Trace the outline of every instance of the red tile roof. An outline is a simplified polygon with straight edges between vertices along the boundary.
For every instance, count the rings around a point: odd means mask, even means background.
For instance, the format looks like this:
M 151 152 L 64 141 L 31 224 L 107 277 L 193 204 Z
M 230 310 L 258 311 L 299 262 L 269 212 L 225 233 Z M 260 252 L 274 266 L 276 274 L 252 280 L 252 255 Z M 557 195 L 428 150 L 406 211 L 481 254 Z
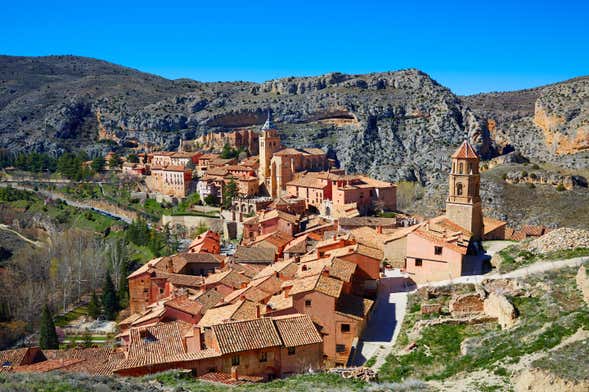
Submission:
M 280 346 L 282 342 L 278 333 L 271 319 L 267 318 L 261 318 L 259 319 L 247 320 L 213 325 L 211 328 L 216 339 L 220 350 L 222 354 L 253 350 Z
M 451 158 L 466 159 L 477 159 L 479 158 L 475 150 L 470 143 L 466 140 L 465 140 L 455 152 L 456 153 L 452 154 Z

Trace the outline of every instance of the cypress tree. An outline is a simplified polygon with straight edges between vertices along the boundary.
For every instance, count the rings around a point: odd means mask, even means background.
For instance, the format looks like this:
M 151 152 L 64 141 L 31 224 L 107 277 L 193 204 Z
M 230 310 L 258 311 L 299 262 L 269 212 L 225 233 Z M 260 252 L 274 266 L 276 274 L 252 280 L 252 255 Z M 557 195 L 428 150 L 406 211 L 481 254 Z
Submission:
M 114 320 L 118 309 L 118 303 L 115 288 L 111 277 L 109 273 L 107 273 L 105 279 L 104 286 L 103 284 L 102 302 L 105 318 L 108 320 Z
M 90 301 L 88 305 L 88 315 L 93 318 L 96 319 L 100 316 L 101 312 L 100 302 L 98 296 L 97 296 L 95 291 L 93 291 Z
M 41 319 L 39 344 L 42 349 L 59 349 L 59 342 L 51 312 L 47 304 L 46 304 L 43 310 Z

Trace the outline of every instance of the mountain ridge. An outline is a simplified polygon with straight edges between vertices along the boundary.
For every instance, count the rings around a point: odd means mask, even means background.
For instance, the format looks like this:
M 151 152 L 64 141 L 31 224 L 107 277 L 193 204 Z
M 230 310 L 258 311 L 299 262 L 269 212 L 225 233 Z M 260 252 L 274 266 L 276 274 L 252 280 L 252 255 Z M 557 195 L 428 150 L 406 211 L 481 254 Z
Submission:
M 335 72 L 317 76 L 287 77 L 260 82 L 200 82 L 186 78 L 170 79 L 93 58 L 66 55 L 33 57 L 19 56 L 0 56 L 0 146 L 11 151 L 35 150 L 55 153 L 75 149 L 86 149 L 92 157 L 112 147 L 99 141 L 110 138 L 123 147 L 175 149 L 181 139 L 191 139 L 203 133 L 246 127 L 254 129 L 263 123 L 268 109 L 272 109 L 287 146 L 312 146 L 324 148 L 349 171 L 360 171 L 387 180 L 416 180 L 426 184 L 444 179 L 447 169 L 443 163 L 449 152 L 464 139 L 470 139 L 485 159 L 516 149 L 536 159 L 562 160 L 545 146 L 542 137 L 560 138 L 561 120 L 549 116 L 561 109 L 548 106 L 546 130 L 534 125 L 533 105 L 548 91 L 577 83 L 586 87 L 589 77 L 580 77 L 545 86 L 512 92 L 488 93 L 460 97 L 425 73 L 415 68 L 364 74 L 346 74 Z M 563 151 L 573 151 L 584 143 L 562 146 Z M 585 114 L 584 109 L 578 122 L 582 128 Z M 565 130 L 564 135 L 574 134 Z

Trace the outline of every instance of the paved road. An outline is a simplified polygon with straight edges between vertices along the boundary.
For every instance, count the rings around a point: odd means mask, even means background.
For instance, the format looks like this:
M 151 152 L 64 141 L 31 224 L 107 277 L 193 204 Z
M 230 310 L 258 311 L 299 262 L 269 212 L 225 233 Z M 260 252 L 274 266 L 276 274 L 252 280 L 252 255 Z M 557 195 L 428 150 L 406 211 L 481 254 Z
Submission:
M 370 358 L 375 357 L 376 361 L 372 368 L 377 370 L 384 363 L 385 359 L 392 350 L 395 341 L 398 335 L 406 312 L 407 297 L 409 289 L 406 285 L 407 280 L 402 276 L 391 271 L 387 271 L 379 283 L 379 291 L 375 306 L 369 322 L 359 343 L 350 364 L 354 366 L 361 366 Z
M 66 198 L 62 195 L 49 191 L 40 189 L 36 190 L 30 187 L 20 185 L 16 185 L 13 183 L 8 183 L 4 182 L 0 182 L 0 186 L 5 187 L 11 186 L 12 188 L 17 189 L 38 193 L 50 198 L 55 199 L 63 200 L 67 204 L 79 208 L 84 209 L 88 209 L 93 210 L 101 214 L 115 218 L 119 219 L 127 223 L 131 223 L 132 219 L 126 216 L 118 214 L 114 212 L 99 208 L 77 201 Z

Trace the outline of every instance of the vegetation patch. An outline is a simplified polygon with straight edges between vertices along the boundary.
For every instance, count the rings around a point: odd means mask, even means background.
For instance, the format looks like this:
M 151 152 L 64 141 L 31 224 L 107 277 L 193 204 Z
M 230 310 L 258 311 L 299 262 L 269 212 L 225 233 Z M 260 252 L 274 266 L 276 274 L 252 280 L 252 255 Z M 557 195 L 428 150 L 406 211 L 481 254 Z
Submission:
M 504 371 L 502 364 L 518 362 L 523 355 L 546 350 L 556 346 L 565 338 L 573 334 L 580 328 L 589 329 L 589 311 L 574 283 L 576 268 L 568 268 L 555 272 L 527 277 L 528 295 L 509 298 L 519 312 L 518 323 L 510 329 L 502 330 L 494 323 L 474 325 L 437 325 L 424 328 L 416 342 L 416 346 L 410 353 L 405 353 L 404 349 L 409 342 L 408 332 L 412 330 L 417 320 L 424 318 L 411 306 L 419 300 L 417 293 L 410 295 L 408 309 L 412 310 L 406 316 L 396 346 L 396 351 L 388 357 L 379 374 L 381 380 L 396 382 L 411 378 L 430 380 L 443 380 L 464 371 L 489 370 L 501 376 Z M 470 345 L 467 355 L 462 355 L 460 347 L 465 338 L 470 338 L 474 344 Z

